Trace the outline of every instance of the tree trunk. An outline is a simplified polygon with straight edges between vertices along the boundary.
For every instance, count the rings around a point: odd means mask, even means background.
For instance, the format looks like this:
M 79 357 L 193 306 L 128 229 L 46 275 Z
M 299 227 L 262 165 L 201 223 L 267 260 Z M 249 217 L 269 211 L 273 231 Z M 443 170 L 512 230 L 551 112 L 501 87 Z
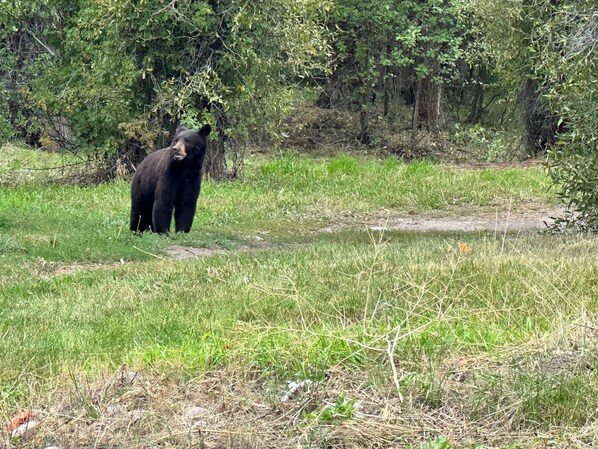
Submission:
M 415 85 L 415 99 L 413 103 L 412 122 L 412 140 L 415 141 L 419 125 L 419 121 L 421 101 L 421 94 L 422 80 L 418 79 Z
M 398 99 L 394 95 L 393 89 L 395 84 L 395 79 L 391 76 L 385 76 L 382 84 L 383 94 L 382 102 L 383 104 L 383 117 L 392 119 L 394 115 L 395 111 L 391 109 L 393 102 Z
M 227 143 L 227 137 L 225 132 L 229 125 L 228 119 L 224 110 L 224 105 L 217 103 L 208 103 L 206 108 L 214 114 L 216 121 L 216 127 L 217 138 L 208 139 L 208 145 L 204 162 L 204 173 L 209 176 L 215 179 L 223 179 L 229 177 L 227 170 L 225 151 Z M 217 38 L 210 44 L 210 48 L 215 61 L 214 63 L 222 57 L 226 39 L 230 35 L 229 24 L 225 19 L 223 14 L 223 18 L 219 24 L 217 32 Z M 221 7 L 222 5 L 220 0 L 209 0 L 208 2 L 215 15 L 222 14 Z M 196 70 L 203 70 L 203 68 L 199 68 Z M 197 109 L 202 111 L 203 107 Z
M 435 88 L 435 99 L 434 122 L 434 131 L 439 131 L 443 130 L 446 126 L 446 117 L 442 108 L 443 95 L 444 91 L 444 86 L 441 84 L 434 84 Z
M 360 105 L 360 125 L 359 142 L 362 144 L 367 145 L 371 143 L 371 137 L 369 134 L 368 113 L 371 109 L 371 107 L 375 102 L 375 91 L 370 91 L 368 95 L 367 89 L 366 92 L 363 96 L 363 99 Z
M 317 99 L 316 100 L 315 105 L 320 108 L 326 109 L 330 109 L 332 106 L 332 96 L 333 96 L 332 92 L 334 88 L 333 79 L 332 81 L 333 74 L 327 76 L 325 83 Z
M 418 82 L 420 100 L 419 111 L 420 118 L 425 124 L 427 131 L 436 132 L 440 131 L 445 127 L 446 121 L 442 108 L 443 86 L 435 83 L 429 78 L 424 78 Z
M 389 112 L 390 96 L 391 96 L 390 87 L 389 70 L 388 65 L 385 65 L 383 71 L 382 77 L 381 84 L 383 91 L 383 117 L 388 117 Z M 389 44 L 386 49 L 386 54 L 389 56 L 392 50 Z
M 476 124 L 480 122 L 481 118 L 484 108 L 483 104 L 484 98 L 483 79 L 484 77 L 483 68 L 479 66 L 477 74 L 474 81 L 475 85 L 474 86 L 473 98 L 471 102 L 471 109 L 470 114 L 467 119 L 467 122 L 471 124 Z
M 389 113 L 390 93 L 390 89 L 388 85 L 389 81 L 386 77 L 383 83 L 383 115 L 384 117 L 388 117 Z
M 225 142 L 221 137 L 219 131 L 217 140 L 209 140 L 204 164 L 204 174 L 215 179 L 223 179 L 227 177 L 226 161 L 225 156 Z
M 366 106 L 361 104 L 360 115 L 359 114 L 360 121 L 360 125 L 359 142 L 366 145 L 370 143 L 370 137 L 368 133 L 368 126 Z
M 216 125 L 217 139 L 208 139 L 208 145 L 204 162 L 204 173 L 214 179 L 224 179 L 229 177 L 226 161 L 225 153 L 227 138 L 225 130 L 228 126 L 228 121 L 222 105 L 212 105 L 211 109 L 216 119 Z
M 535 154 L 546 151 L 547 148 L 556 142 L 558 132 L 564 130 L 564 125 L 558 126 L 559 116 L 549 112 L 540 92 L 536 81 L 528 78 L 524 83 L 519 96 L 522 112 L 522 117 L 524 128 L 524 141 L 527 149 L 531 154 Z

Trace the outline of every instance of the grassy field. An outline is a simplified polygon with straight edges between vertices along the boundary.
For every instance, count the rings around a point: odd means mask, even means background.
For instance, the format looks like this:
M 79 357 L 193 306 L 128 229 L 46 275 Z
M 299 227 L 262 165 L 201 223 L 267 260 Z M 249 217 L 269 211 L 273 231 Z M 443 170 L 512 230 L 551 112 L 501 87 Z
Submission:
M 34 407 L 43 417 L 37 431 L 3 444 L 34 448 L 59 442 L 60 447 L 426 447 L 591 447 L 595 443 L 598 408 L 598 241 L 578 236 L 550 236 L 537 232 L 367 232 L 357 224 L 367 215 L 484 214 L 509 209 L 513 214 L 556 205 L 542 167 L 464 169 L 431 163 L 341 156 L 326 160 L 287 154 L 278 158 L 250 160 L 243 180 L 204 184 L 193 232 L 183 236 L 131 235 L 127 230 L 129 185 L 124 181 L 90 187 L 47 184 L 47 172 L 27 168 L 57 164 L 56 157 L 7 146 L 0 151 L 0 414 L 8 419 L 22 407 Z M 167 256 L 173 245 L 212 249 L 212 255 L 181 260 Z M 312 381 L 310 391 L 298 391 L 281 401 L 289 382 Z M 348 225 L 333 232 L 320 231 L 342 219 Z M 468 243 L 472 253 L 459 251 L 459 241 Z M 191 417 L 185 410 L 194 406 L 202 411 Z

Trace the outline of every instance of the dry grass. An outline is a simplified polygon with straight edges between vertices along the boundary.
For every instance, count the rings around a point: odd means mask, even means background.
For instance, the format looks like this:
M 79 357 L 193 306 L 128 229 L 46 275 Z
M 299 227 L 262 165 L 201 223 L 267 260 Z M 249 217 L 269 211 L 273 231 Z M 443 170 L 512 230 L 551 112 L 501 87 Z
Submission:
M 77 184 L 84 184 L 92 182 L 96 174 L 99 164 L 91 159 L 79 157 L 69 153 L 58 153 L 35 150 L 8 144 L 0 147 L 2 158 L 0 162 L 0 186 L 9 187 L 23 185 L 44 185 L 54 182 Z
M 551 378 L 591 371 L 592 363 L 579 350 L 563 350 L 591 341 L 598 344 L 598 319 L 583 324 L 573 326 L 539 340 L 505 350 L 498 356 L 479 355 L 446 360 L 435 373 L 438 400 L 433 404 L 408 389 L 401 395 L 390 381 L 391 370 L 386 360 L 386 383 L 372 382 L 375 373 L 343 367 L 330 368 L 324 380 L 314 383 L 308 391 L 299 391 L 288 401 L 282 400 L 284 386 L 258 372 L 230 368 L 208 372 L 192 380 L 172 373 L 133 372 L 124 365 L 117 373 L 101 375 L 92 380 L 83 375 L 64 375 L 61 388 L 44 397 L 38 397 L 31 406 L 38 425 L 24 433 L 23 437 L 10 440 L 5 432 L 0 447 L 42 448 L 52 444 L 64 449 L 87 448 L 141 448 L 160 447 L 193 448 L 373 448 L 418 446 L 442 436 L 454 447 L 564 447 L 591 448 L 597 442 L 596 427 L 598 420 L 596 415 L 582 426 L 554 426 L 549 429 L 519 428 L 516 420 L 522 397 L 504 398 L 494 410 L 480 413 L 480 389 L 484 388 L 483 377 L 496 372 L 506 384 L 518 370 L 534 369 Z M 354 407 L 341 413 L 337 406 L 339 398 L 356 399 Z M 395 361 L 398 370 L 403 377 L 410 368 Z M 16 411 L 2 410 L 5 422 Z

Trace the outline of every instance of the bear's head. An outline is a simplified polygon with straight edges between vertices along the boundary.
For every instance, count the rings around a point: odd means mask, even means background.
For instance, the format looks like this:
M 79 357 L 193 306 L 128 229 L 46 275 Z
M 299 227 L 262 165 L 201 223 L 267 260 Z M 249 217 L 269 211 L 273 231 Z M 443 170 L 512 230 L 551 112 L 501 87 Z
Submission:
M 185 125 L 180 125 L 177 129 L 171 145 L 171 149 L 173 153 L 173 160 L 177 161 L 181 161 L 185 159 L 194 159 L 197 157 L 201 157 L 205 154 L 207 137 L 211 131 L 211 126 L 207 123 L 198 131 L 188 129 Z

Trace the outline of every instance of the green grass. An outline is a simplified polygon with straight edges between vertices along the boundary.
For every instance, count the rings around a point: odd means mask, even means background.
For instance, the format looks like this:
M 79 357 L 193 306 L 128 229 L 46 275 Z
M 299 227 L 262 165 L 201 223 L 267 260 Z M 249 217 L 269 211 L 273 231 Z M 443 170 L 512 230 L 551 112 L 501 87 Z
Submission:
M 542 235 L 536 232 L 498 235 L 488 231 L 468 234 L 391 232 L 370 234 L 349 229 L 335 233 L 315 233 L 340 215 L 437 210 L 479 212 L 508 207 L 524 211 L 527 204 L 554 205 L 541 167 L 465 170 L 424 162 L 405 164 L 395 159 L 376 160 L 343 156 L 327 161 L 288 155 L 278 160 L 252 160 L 245 178 L 235 182 L 205 184 L 193 233 L 183 236 L 133 236 L 127 231 L 128 185 L 125 181 L 91 187 L 48 185 L 35 179 L 3 188 L 0 198 L 0 395 L 7 408 L 18 408 L 38 390 L 49 391 L 66 371 L 97 373 L 126 364 L 164 374 L 181 371 L 189 378 L 206 371 L 234 367 L 255 372 L 278 387 L 290 379 L 326 380 L 331 367 L 344 367 L 366 379 L 358 389 L 337 393 L 335 397 L 361 400 L 370 395 L 402 395 L 404 405 L 432 417 L 451 407 L 475 428 L 496 420 L 507 431 L 541 431 L 561 438 L 553 426 L 574 431 L 595 422 L 598 405 L 598 377 L 596 349 L 595 320 L 598 315 L 598 241 L 590 238 Z M 354 400 L 346 411 L 344 399 L 331 408 L 321 405 L 305 412 L 306 425 L 340 425 L 360 411 Z M 164 256 L 163 249 L 174 244 L 226 248 L 232 251 L 201 259 L 173 260 Z M 240 246 L 251 245 L 256 234 L 263 240 L 257 251 L 235 252 Z M 471 255 L 462 254 L 457 247 L 464 240 L 474 249 Z M 582 363 L 574 365 L 554 355 L 563 353 Z
M 343 156 L 327 161 L 309 159 L 290 154 L 278 160 L 250 162 L 245 179 L 238 182 L 219 183 L 205 182 L 193 231 L 189 236 L 175 237 L 177 242 L 203 246 L 238 241 L 243 235 L 263 231 L 287 238 L 327 226 L 341 214 L 363 214 L 389 209 L 404 213 L 432 210 L 442 212 L 467 207 L 468 211 L 491 211 L 508 208 L 517 211 L 531 202 L 554 204 L 554 197 L 548 193 L 548 180 L 540 167 L 494 171 L 485 170 L 469 171 L 448 168 L 425 161 L 405 164 L 393 158 L 380 161 Z M 0 251 L 6 246 L 21 252 L 19 257 L 34 256 L 54 261 L 117 261 L 121 259 L 142 259 L 148 256 L 141 251 L 153 252 L 172 244 L 172 239 L 150 236 L 140 239 L 128 234 L 129 184 L 123 181 L 98 186 L 82 187 L 59 185 L 38 185 L 45 179 L 39 171 L 39 179 L 3 189 L 0 201 L 0 229 L 11 238 L 6 241 L 0 240 Z M 26 150 L 11 150 L 4 162 L 8 168 L 15 164 L 10 161 L 24 153 L 27 160 L 32 158 Z

